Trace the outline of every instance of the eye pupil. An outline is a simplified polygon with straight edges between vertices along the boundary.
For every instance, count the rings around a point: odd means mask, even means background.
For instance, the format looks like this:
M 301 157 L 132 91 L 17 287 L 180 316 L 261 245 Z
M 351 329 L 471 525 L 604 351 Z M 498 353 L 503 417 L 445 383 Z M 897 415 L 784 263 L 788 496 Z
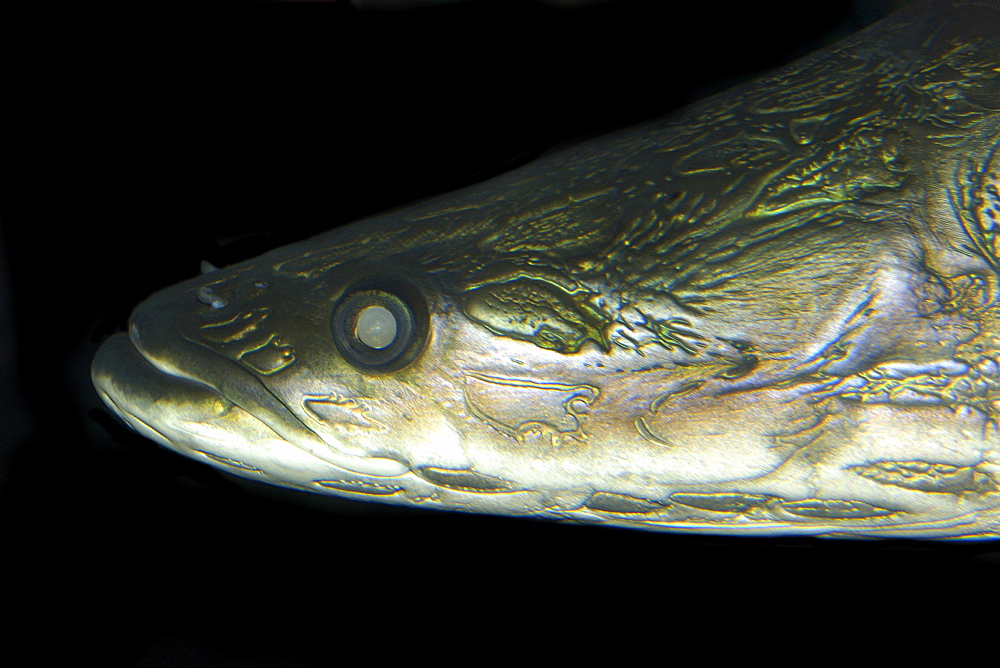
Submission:
M 355 331 L 355 335 L 363 344 L 375 349 L 385 349 L 394 342 L 397 332 L 397 322 L 391 311 L 381 306 L 374 305 L 364 308 L 358 315 Z

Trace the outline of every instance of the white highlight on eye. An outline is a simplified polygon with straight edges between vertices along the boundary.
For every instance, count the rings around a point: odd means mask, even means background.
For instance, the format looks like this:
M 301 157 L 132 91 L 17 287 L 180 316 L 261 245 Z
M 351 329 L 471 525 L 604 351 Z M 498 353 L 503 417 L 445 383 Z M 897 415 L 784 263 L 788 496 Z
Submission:
M 381 306 L 374 305 L 365 308 L 359 313 L 356 324 L 355 334 L 360 341 L 371 348 L 382 349 L 391 345 L 395 339 L 397 332 L 397 325 L 395 317 L 389 310 Z

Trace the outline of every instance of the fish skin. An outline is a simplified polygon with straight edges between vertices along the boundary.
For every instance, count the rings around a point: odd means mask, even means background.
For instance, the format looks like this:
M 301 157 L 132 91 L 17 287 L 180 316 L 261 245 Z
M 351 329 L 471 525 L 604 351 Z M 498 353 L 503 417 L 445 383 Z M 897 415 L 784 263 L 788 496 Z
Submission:
M 815 55 L 664 119 L 574 148 L 454 194 L 349 226 L 158 292 L 135 310 L 127 335 L 111 338 L 94 358 L 93 377 L 100 394 L 124 420 L 155 441 L 236 475 L 304 490 L 434 507 L 687 531 L 945 537 L 996 535 L 998 449 L 994 413 L 997 342 L 995 221 L 1000 100 L 997 4 L 968 2 L 917 6 Z M 408 286 L 427 311 L 423 346 L 398 370 L 357 369 L 337 346 L 329 327 L 337 303 L 358 280 Z M 968 472 L 977 485 L 885 484 L 856 472 L 877 465 L 912 476 L 949 466 Z

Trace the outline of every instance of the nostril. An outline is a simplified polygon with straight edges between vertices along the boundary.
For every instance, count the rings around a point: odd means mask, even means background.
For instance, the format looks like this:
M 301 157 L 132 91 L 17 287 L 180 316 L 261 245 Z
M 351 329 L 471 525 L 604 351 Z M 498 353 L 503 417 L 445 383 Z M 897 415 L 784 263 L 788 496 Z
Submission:
M 220 309 L 226 307 L 228 304 L 227 300 L 221 296 L 208 286 L 203 286 L 197 289 L 197 300 L 203 304 L 209 305 L 215 309 Z

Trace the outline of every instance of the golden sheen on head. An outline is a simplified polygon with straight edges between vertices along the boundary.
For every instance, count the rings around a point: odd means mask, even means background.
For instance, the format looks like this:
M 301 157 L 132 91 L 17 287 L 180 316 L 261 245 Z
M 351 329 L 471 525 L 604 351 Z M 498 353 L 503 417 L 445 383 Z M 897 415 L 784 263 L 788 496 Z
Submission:
M 91 375 L 103 399 L 126 423 L 164 446 L 236 476 L 307 492 L 404 505 L 662 530 L 753 535 L 789 534 L 846 537 L 996 538 L 1000 532 L 1000 159 L 1000 4 L 926 0 L 811 56 L 655 122 L 557 152 L 476 186 L 347 226 L 234 266 L 218 269 L 153 295 L 133 311 L 128 334 L 111 337 L 95 356 Z

